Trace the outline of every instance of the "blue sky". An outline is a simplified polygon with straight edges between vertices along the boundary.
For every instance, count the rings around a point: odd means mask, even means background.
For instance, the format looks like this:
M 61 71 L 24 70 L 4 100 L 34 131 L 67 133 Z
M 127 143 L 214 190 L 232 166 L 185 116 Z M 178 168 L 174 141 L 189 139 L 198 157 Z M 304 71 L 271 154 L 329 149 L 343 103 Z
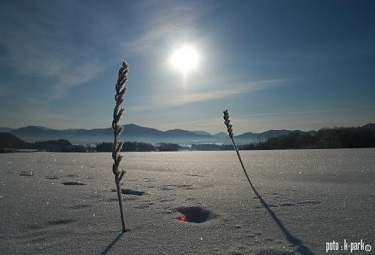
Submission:
M 40 0 L 36 1 L 2 0 L 0 7 L 0 126 L 13 128 L 30 125 L 40 125 L 58 129 L 71 128 L 102 128 L 111 126 L 114 103 L 114 86 L 121 61 L 125 59 L 131 65 L 127 87 L 123 124 L 131 123 L 163 130 L 178 128 L 190 130 L 203 130 L 213 133 L 225 131 L 221 112 L 228 107 L 236 134 L 250 131 L 259 132 L 271 129 L 295 129 L 308 130 L 338 126 L 359 126 L 375 121 L 375 1 L 368 0 L 306 1 L 269 0 L 197 1 L 70 1 Z M 186 78 L 169 64 L 169 60 L 175 49 L 184 44 L 189 44 L 197 50 L 200 60 L 197 69 L 188 73 Z

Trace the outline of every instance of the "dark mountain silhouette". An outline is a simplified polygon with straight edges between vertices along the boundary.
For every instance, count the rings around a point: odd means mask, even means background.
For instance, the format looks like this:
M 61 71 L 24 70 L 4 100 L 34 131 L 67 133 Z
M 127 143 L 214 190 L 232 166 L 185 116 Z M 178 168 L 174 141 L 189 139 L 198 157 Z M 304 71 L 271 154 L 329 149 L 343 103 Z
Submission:
M 174 137 L 180 137 L 197 138 L 201 138 L 206 136 L 208 135 L 202 134 L 197 134 L 197 133 L 185 130 L 177 129 L 172 129 L 174 130 L 170 130 L 163 132 L 165 136 Z M 209 136 L 211 136 L 210 134 Z
M 28 151 L 29 152 L 38 150 L 56 152 L 86 152 L 86 148 L 84 146 L 71 144 L 68 140 L 63 139 L 55 140 L 51 140 L 32 143 L 25 142 L 17 137 L 13 134 L 4 132 L 0 132 L 0 153 L 13 152 L 24 152 Z
M 213 135 L 204 131 L 191 131 L 179 129 L 175 129 L 166 131 L 162 131 L 152 128 L 144 127 L 133 124 L 128 124 L 124 126 L 124 131 L 121 137 L 123 141 L 134 142 L 142 142 L 155 144 L 160 143 L 196 144 L 231 144 L 227 133 L 223 132 Z M 74 144 L 96 144 L 102 142 L 113 142 L 113 132 L 112 128 L 85 129 L 70 129 L 58 130 L 40 126 L 28 126 L 15 129 L 5 129 L 17 137 L 27 142 L 31 142 L 64 139 L 68 140 Z M 299 132 L 305 134 L 315 135 L 318 131 L 312 131 L 306 132 L 302 131 L 282 130 L 269 130 L 269 131 L 258 133 L 248 132 L 234 137 L 238 144 L 245 144 L 263 142 L 271 138 L 283 135 L 287 135 L 293 132 Z M 375 130 L 375 124 L 370 123 L 361 128 Z
M 143 127 L 133 124 L 128 124 L 124 126 L 124 133 L 129 134 L 129 136 L 148 137 L 158 137 L 163 136 L 163 132 L 159 130 L 153 128 Z
M 105 142 L 111 142 L 113 139 L 113 128 L 91 129 L 90 130 L 84 129 L 73 129 L 57 130 L 36 126 L 29 126 L 11 130 L 10 132 L 20 138 L 28 142 L 32 142 L 50 140 L 66 139 L 70 141 L 74 144 L 83 144 Z M 176 143 L 189 143 L 201 140 L 205 142 L 216 142 L 216 138 L 211 135 L 207 135 L 199 134 L 185 130 L 178 129 L 163 131 L 151 128 L 143 127 L 133 124 L 124 125 L 124 131 L 122 137 L 123 141 L 133 141 L 153 143 L 173 142 Z
M 190 131 L 197 134 L 211 136 L 211 134 L 205 131 Z
M 0 148 L 27 148 L 29 144 L 26 142 L 20 139 L 14 135 L 10 133 L 4 132 L 0 132 Z
M 375 124 L 374 123 L 371 123 L 367 124 L 361 127 L 363 128 L 363 129 L 375 131 Z
M 228 136 L 228 134 L 224 132 L 221 132 L 213 135 L 216 137 L 221 138 L 227 138 Z
M 375 147 L 375 130 L 373 130 L 357 127 L 359 128 L 323 128 L 316 132 L 306 132 L 296 131 L 288 133 L 290 134 L 271 137 L 265 141 L 254 144 L 241 145 L 239 149 L 258 150 L 290 149 L 321 149 L 344 148 L 371 148 Z
M 4 127 L 0 127 L 0 132 L 9 132 L 13 129 L 12 128 Z
M 245 140 L 258 141 L 264 141 L 272 137 L 274 137 L 282 135 L 287 135 L 292 132 L 294 132 L 291 130 L 271 130 L 261 133 L 256 133 L 248 132 L 241 135 L 237 136 L 237 139 Z

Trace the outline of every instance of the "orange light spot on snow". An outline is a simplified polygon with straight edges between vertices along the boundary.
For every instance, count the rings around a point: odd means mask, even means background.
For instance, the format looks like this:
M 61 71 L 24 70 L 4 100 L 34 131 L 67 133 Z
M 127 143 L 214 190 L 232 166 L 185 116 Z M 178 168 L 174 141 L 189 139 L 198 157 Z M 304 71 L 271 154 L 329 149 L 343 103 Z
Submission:
M 178 219 L 183 222 L 185 222 L 187 220 L 186 216 L 182 214 L 183 215 L 180 215 Z

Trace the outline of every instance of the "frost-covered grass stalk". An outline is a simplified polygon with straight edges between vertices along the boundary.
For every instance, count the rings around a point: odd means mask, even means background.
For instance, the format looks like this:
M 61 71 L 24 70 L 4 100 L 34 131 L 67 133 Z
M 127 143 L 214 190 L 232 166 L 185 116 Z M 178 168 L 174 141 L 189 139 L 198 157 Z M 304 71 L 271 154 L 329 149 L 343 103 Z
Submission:
M 119 170 L 119 166 L 123 156 L 120 154 L 123 144 L 119 139 L 121 134 L 123 130 L 123 126 L 118 125 L 124 109 L 122 106 L 124 100 L 124 96 L 126 91 L 125 83 L 128 77 L 129 66 L 124 60 L 120 69 L 119 68 L 118 79 L 115 87 L 116 91 L 115 99 L 116 103 L 113 113 L 113 118 L 112 127 L 114 131 L 114 140 L 112 154 L 113 162 L 113 172 L 115 176 L 115 182 L 116 186 L 121 218 L 122 224 L 122 231 L 125 232 L 125 224 L 123 210 L 122 202 L 121 191 L 122 180 L 125 174 L 125 170 Z
M 241 157 L 237 146 L 234 140 L 233 135 L 233 131 L 232 126 L 230 123 L 228 110 L 227 109 L 223 111 L 224 115 L 224 124 L 226 125 L 228 133 L 233 145 L 236 152 L 241 165 L 247 179 L 251 187 L 254 189 L 254 187 L 249 177 L 245 168 Z

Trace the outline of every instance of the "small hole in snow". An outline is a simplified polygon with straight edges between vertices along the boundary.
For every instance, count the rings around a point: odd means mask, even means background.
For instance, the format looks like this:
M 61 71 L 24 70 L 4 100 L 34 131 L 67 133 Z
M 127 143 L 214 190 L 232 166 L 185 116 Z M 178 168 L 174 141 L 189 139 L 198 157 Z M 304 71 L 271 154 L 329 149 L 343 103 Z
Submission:
M 192 207 L 180 207 L 176 208 L 177 213 L 178 212 L 182 214 L 178 217 L 179 221 L 198 223 L 202 223 L 212 218 L 212 213 L 208 210 L 198 206 L 194 206 Z

